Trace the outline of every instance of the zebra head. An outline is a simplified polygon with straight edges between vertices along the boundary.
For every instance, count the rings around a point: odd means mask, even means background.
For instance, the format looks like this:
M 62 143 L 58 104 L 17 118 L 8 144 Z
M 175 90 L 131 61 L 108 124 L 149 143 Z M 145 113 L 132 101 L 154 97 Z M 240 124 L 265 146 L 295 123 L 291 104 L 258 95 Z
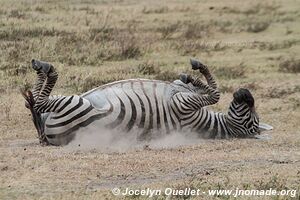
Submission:
M 260 133 L 259 128 L 259 118 L 255 110 L 254 99 L 252 95 L 248 89 L 241 88 L 233 94 L 233 98 L 234 98 L 230 105 L 227 117 L 227 121 L 229 130 L 232 135 L 236 137 L 250 137 Z

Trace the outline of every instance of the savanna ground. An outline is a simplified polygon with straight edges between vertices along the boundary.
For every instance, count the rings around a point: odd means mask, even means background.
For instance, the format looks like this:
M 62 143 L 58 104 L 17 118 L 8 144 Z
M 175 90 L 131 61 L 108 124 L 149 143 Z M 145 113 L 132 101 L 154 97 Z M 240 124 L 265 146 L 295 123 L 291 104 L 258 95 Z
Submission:
M 174 0 L 170 1 L 122 0 L 43 1 L 39 0 L 0 0 L 0 174 L 0 199 L 91 199 L 114 198 L 109 189 L 116 187 L 137 189 L 149 187 L 153 189 L 169 187 L 175 188 L 224 189 L 296 189 L 299 200 L 300 170 L 300 44 L 300 2 L 295 0 L 237 1 Z M 60 74 L 59 80 L 54 90 L 54 94 L 67 94 L 82 93 L 94 87 L 116 80 L 139 77 L 155 79 L 172 80 L 177 79 L 179 72 L 190 72 L 189 57 L 197 57 L 208 65 L 217 78 L 222 93 L 220 102 L 211 109 L 225 112 L 232 98 L 232 93 L 241 86 L 251 90 L 256 100 L 256 108 L 262 121 L 274 126 L 274 130 L 266 133 L 272 138 L 268 140 L 243 139 L 223 140 L 207 140 L 198 144 L 166 149 L 139 149 L 121 153 L 116 152 L 104 153 L 98 150 L 67 149 L 63 147 L 41 147 L 36 140 L 36 132 L 19 91 L 19 87 L 31 88 L 36 74 L 30 69 L 30 59 L 35 58 L 53 63 Z M 212 197 L 203 195 L 195 198 L 204 199 L 234 199 L 228 196 Z M 275 196 L 267 198 L 276 199 L 288 199 L 288 196 Z M 191 198 L 189 196 L 179 197 L 174 196 L 169 199 Z M 154 197 L 163 200 L 166 196 Z M 133 196 L 142 199 L 147 197 Z

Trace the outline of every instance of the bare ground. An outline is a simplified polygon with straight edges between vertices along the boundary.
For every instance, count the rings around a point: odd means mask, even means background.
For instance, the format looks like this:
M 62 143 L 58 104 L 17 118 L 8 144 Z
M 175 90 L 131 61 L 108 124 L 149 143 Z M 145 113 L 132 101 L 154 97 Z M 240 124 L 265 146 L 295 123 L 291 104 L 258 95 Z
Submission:
M 299 200 L 300 172 L 300 80 L 299 40 L 300 32 L 299 19 L 300 2 L 292 0 L 242 1 L 158 1 L 96 1 L 92 0 L 68 2 L 64 1 L 20 1 L 0 0 L 0 183 L 0 199 L 115 199 L 110 190 L 115 187 L 138 189 L 144 188 L 161 189 L 166 187 L 179 188 L 198 188 L 204 191 L 211 189 L 281 189 L 297 190 L 297 197 Z M 225 112 L 232 98 L 232 93 L 241 86 L 251 89 L 256 101 L 256 109 L 262 121 L 273 126 L 274 130 L 266 133 L 270 139 L 262 140 L 251 139 L 215 140 L 200 140 L 195 143 L 165 148 L 143 147 L 134 147 L 122 152 L 107 152 L 100 148 L 74 147 L 43 147 L 38 144 L 35 131 L 28 111 L 24 106 L 24 101 L 19 93 L 19 87 L 31 87 L 35 76 L 30 67 L 30 59 L 35 58 L 54 63 L 61 76 L 54 90 L 54 94 L 79 94 L 99 85 L 116 80 L 136 77 L 169 80 L 175 80 L 180 72 L 190 72 L 188 61 L 190 57 L 199 58 L 208 65 L 216 76 L 222 93 L 220 102 L 210 109 Z M 227 196 L 204 196 L 193 197 L 199 199 L 234 199 Z M 262 199 L 291 199 L 287 196 L 269 196 Z M 119 197 L 125 199 L 147 199 L 139 195 L 128 197 Z M 189 196 L 177 197 L 173 196 L 168 199 L 179 199 L 194 198 Z M 165 195 L 153 199 L 166 199 Z

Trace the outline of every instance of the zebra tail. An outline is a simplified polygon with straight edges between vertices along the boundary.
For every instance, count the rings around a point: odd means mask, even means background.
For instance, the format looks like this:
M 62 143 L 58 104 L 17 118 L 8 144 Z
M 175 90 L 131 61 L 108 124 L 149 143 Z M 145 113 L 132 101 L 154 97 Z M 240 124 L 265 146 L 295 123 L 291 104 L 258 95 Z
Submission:
M 20 91 L 25 100 L 25 107 L 29 109 L 31 112 L 32 116 L 32 120 L 38 133 L 38 136 L 40 144 L 44 146 L 49 145 L 49 143 L 44 132 L 44 125 L 43 121 L 41 117 L 41 114 L 34 109 L 35 101 L 31 91 L 30 90 L 26 91 L 22 89 L 20 89 Z

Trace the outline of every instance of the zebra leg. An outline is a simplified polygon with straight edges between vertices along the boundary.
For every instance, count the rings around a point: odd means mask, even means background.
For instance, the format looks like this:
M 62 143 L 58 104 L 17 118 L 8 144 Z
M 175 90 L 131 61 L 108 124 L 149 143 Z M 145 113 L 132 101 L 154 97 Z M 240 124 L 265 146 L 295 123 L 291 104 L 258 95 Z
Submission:
M 47 77 L 46 74 L 40 71 L 37 71 L 37 79 L 34 85 L 32 91 L 32 95 L 35 102 L 37 100 L 39 96 L 45 81 L 46 81 Z
M 39 100 L 39 97 L 43 95 L 44 85 L 44 84 L 47 79 L 47 75 L 49 72 L 51 68 L 49 64 L 42 62 L 34 60 L 32 60 L 32 65 L 33 69 L 37 71 L 37 79 L 32 90 L 32 93 L 29 89 L 28 91 L 22 90 L 21 91 L 22 94 L 25 99 L 25 106 L 30 110 L 32 115 L 32 119 L 37 130 L 38 134 L 39 141 L 41 145 L 49 145 L 49 143 L 44 132 L 44 123 L 41 117 L 41 114 L 37 108 L 38 108 L 36 105 Z
M 47 64 L 43 62 L 32 59 L 31 64 L 32 62 L 32 68 L 37 71 L 37 78 L 36 82 L 33 87 L 32 92 L 32 94 L 35 102 L 37 100 L 43 87 L 45 80 L 46 82 L 47 76 L 47 72 L 48 72 L 50 68 L 49 64 Z
M 39 85 L 36 85 L 36 90 L 33 91 L 39 95 L 37 97 L 36 95 L 36 100 L 34 105 L 34 109 L 38 112 L 40 113 L 49 112 L 53 112 L 55 107 L 51 105 L 53 105 L 61 99 L 62 97 L 57 98 L 49 99 L 49 96 L 58 78 L 58 73 L 57 73 L 52 65 L 48 63 L 36 60 L 32 60 L 32 68 L 37 71 L 38 77 L 38 81 L 37 81 Z M 42 88 L 41 85 L 45 85 Z M 39 91 L 37 90 L 40 89 Z
M 194 78 L 190 75 L 186 74 L 180 74 L 180 77 L 179 77 L 182 82 L 186 84 L 191 83 L 196 89 L 197 87 L 197 92 L 195 92 L 200 94 L 198 95 L 203 95 L 203 94 L 207 95 L 216 94 L 217 96 L 218 91 L 219 90 L 215 89 L 208 85 L 202 82 L 202 81 L 198 76 L 196 79 Z M 200 91 L 202 92 L 199 92 Z
M 176 113 L 177 116 L 188 115 L 192 112 L 198 111 L 202 108 L 209 105 L 212 105 L 218 102 L 220 96 L 219 92 L 201 81 L 199 77 L 191 82 L 194 86 L 200 90 L 201 90 L 206 94 L 202 94 L 198 92 L 179 92 L 174 95 L 171 99 L 171 104 L 172 110 Z
M 217 89 L 217 84 L 215 80 L 211 74 L 207 66 L 203 64 L 199 61 L 198 60 L 190 59 L 190 62 L 193 70 L 199 70 L 200 73 L 204 75 L 206 79 L 209 86 L 214 89 Z
M 32 68 L 37 71 L 37 79 L 35 84 L 34 85 L 32 92 L 33 97 L 36 102 L 38 98 L 39 97 L 42 90 L 45 82 L 47 78 L 47 74 L 48 74 L 51 68 L 53 68 L 53 66 L 45 62 L 40 61 L 32 59 L 31 64 L 32 62 Z
M 215 89 L 211 87 L 212 86 L 206 84 L 202 82 L 200 78 L 196 78 L 196 79 L 192 81 L 192 84 L 196 87 L 197 87 L 205 92 L 208 95 L 194 94 L 192 96 L 197 97 L 200 107 L 202 107 L 215 104 L 218 103 L 218 102 L 220 98 L 220 93 L 218 89 Z
M 32 120 L 37 130 L 39 141 L 41 145 L 49 145 L 49 143 L 46 138 L 46 136 L 44 132 L 44 124 L 41 117 L 41 114 L 37 112 L 34 108 L 35 102 L 32 92 L 29 90 L 30 91 L 21 90 L 21 93 L 25 99 L 25 105 L 31 112 Z

